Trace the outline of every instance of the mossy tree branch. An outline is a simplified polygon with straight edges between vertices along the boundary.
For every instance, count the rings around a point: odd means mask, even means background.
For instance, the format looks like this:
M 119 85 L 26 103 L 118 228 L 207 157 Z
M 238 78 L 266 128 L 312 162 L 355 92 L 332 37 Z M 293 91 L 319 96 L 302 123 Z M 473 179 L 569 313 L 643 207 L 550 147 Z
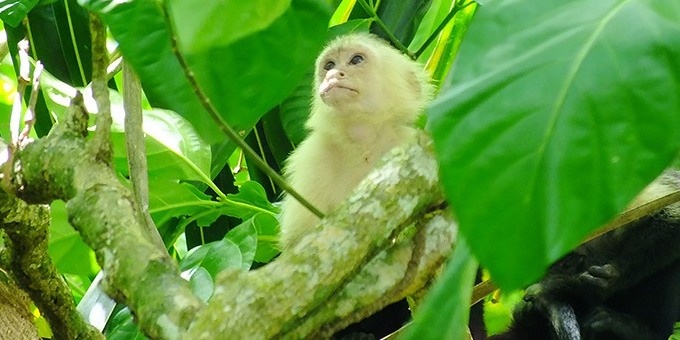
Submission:
M 104 287 L 108 294 L 129 306 L 136 316 L 141 329 L 152 338 L 174 339 L 178 338 L 211 339 L 226 334 L 239 338 L 303 337 L 317 335 L 326 336 L 342 326 L 407 295 L 422 290 L 449 253 L 456 234 L 455 224 L 442 208 L 443 195 L 439 189 L 436 161 L 425 138 L 418 144 L 395 150 L 386 162 L 363 182 L 349 199 L 323 221 L 323 227 L 308 235 L 289 251 L 267 266 L 248 273 L 229 271 L 218 275 L 215 293 L 206 307 L 190 291 L 188 282 L 180 278 L 175 261 L 145 237 L 144 224 L 140 218 L 131 192 L 119 182 L 108 162 L 102 159 L 86 138 L 87 114 L 79 96 L 73 100 L 67 119 L 56 126 L 48 136 L 30 144 L 16 154 L 13 168 L 18 170 L 11 179 L 14 191 L 25 200 L 34 203 L 47 203 L 55 199 L 66 200 L 70 223 L 78 230 L 85 241 L 96 252 L 98 261 L 107 274 Z
M 26 291 L 48 321 L 56 337 L 62 339 L 75 339 L 82 338 L 91 339 L 104 338 L 99 332 L 87 324 L 76 310 L 74 302 L 68 287 L 62 279 L 48 254 L 48 239 L 50 219 L 48 207 L 43 205 L 29 205 L 17 198 L 0 191 L 0 229 L 4 230 L 6 253 L 3 262 L 8 264 L 12 276 L 18 283 L 22 289 Z
M 21 169 L 11 180 L 16 193 L 27 202 L 46 203 L 59 199 L 66 200 L 70 223 L 78 230 L 85 241 L 96 253 L 98 261 L 107 274 L 104 280 L 105 289 L 109 295 L 129 306 L 137 316 L 140 326 L 149 337 L 172 339 L 177 338 L 182 329 L 186 329 L 196 312 L 202 307 L 202 303 L 191 293 L 188 283 L 179 277 L 176 262 L 163 250 L 157 248 L 146 236 L 144 222 L 140 221 L 131 192 L 119 182 L 108 161 L 101 158 L 97 148 L 88 145 L 98 140 L 86 141 L 87 115 L 81 97 L 77 96 L 73 101 L 66 119 L 54 128 L 49 135 L 28 145 L 15 156 L 13 169 Z
M 386 163 L 367 177 L 349 199 L 322 221 L 322 227 L 307 235 L 289 251 L 264 268 L 245 273 L 236 271 L 222 272 L 217 279 L 217 288 L 206 309 L 201 312 L 185 337 L 193 339 L 211 339 L 222 334 L 229 334 L 235 338 L 268 338 L 287 337 L 296 338 L 329 334 L 357 313 L 378 308 L 419 290 L 427 283 L 449 252 L 456 234 L 456 227 L 446 215 L 440 212 L 427 223 L 416 223 L 418 216 L 423 217 L 443 202 L 443 195 L 439 189 L 436 163 L 424 138 L 422 143 L 398 149 L 391 153 Z M 225 319 L 225 315 L 238 316 Z M 408 232 L 415 227 L 416 233 Z

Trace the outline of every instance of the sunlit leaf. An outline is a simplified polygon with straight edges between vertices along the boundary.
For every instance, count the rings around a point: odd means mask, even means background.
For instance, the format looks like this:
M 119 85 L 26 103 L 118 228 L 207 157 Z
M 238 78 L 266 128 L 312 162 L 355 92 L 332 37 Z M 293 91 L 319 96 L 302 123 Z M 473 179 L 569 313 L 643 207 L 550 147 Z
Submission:
M 440 95 L 430 109 L 431 127 L 440 159 L 443 185 L 460 221 L 460 228 L 480 262 L 488 268 L 497 284 L 509 289 L 523 285 L 540 276 L 546 266 L 579 243 L 587 233 L 610 219 L 671 162 L 680 147 L 680 70 L 676 61 L 680 58 L 680 2 L 641 0 L 570 1 L 546 0 L 535 1 L 497 0 L 480 9 L 463 44 L 454 72 L 453 87 Z
M 26 17 L 27 13 L 38 3 L 38 0 L 0 0 L 0 20 L 7 24 L 11 26 L 16 26 L 20 23 L 22 19 Z
M 242 257 L 238 246 L 228 239 L 212 242 L 195 248 L 189 251 L 186 257 L 184 257 L 180 263 L 180 270 L 183 271 L 200 267 L 204 268 L 210 275 L 214 279 L 217 274 L 221 271 L 228 268 L 235 269 L 239 269 L 243 267 Z
M 169 3 L 179 37 L 179 41 L 183 50 L 192 53 L 199 53 L 207 49 L 220 46 L 225 46 L 239 39 L 264 29 L 283 14 L 290 6 L 292 0 L 253 0 L 249 1 L 227 0 L 206 1 L 197 6 L 196 2 L 192 0 L 171 0 Z

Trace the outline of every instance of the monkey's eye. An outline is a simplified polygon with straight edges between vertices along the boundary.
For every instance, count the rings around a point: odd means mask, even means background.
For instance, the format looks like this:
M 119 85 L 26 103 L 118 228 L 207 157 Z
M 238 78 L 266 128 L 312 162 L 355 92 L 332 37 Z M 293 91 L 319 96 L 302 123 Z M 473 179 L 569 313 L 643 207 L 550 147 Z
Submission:
M 364 57 L 362 55 L 358 54 L 356 55 L 355 55 L 351 58 L 350 63 L 352 65 L 356 65 L 364 61 Z
M 323 69 L 327 71 L 333 69 L 335 67 L 335 63 L 332 61 L 328 61 L 323 67 Z

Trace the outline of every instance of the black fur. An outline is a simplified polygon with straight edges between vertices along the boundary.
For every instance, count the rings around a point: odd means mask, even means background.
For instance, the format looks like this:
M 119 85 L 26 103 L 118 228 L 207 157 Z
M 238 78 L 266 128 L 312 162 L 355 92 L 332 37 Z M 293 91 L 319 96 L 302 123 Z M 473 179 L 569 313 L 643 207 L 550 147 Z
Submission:
M 680 204 L 675 204 L 659 212 L 585 243 L 554 264 L 542 280 L 527 289 L 524 301 L 520 303 L 513 313 L 513 323 L 508 332 L 489 338 L 494 340 L 509 339 L 554 339 L 558 340 L 575 339 L 600 339 L 667 340 L 672 333 L 674 323 L 680 320 Z M 675 187 L 678 176 L 667 174 L 664 180 Z

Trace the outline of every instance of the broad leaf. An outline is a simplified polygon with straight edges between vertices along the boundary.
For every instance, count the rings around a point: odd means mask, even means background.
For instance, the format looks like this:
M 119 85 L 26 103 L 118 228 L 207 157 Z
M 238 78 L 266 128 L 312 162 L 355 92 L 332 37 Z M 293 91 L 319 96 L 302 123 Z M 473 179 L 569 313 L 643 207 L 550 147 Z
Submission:
M 241 33 L 235 32 L 225 32 L 207 37 L 208 42 L 194 42 L 190 45 L 201 47 L 183 52 L 200 86 L 225 121 L 238 131 L 245 134 L 263 114 L 286 97 L 309 68 L 325 37 L 325 27 L 330 11 L 322 0 L 294 0 L 282 15 L 261 16 L 263 30 L 254 30 L 247 36 L 234 40 Z M 224 137 L 211 117 L 203 109 L 185 77 L 184 72 L 171 49 L 170 31 L 164 20 L 163 11 L 157 2 L 137 0 L 123 2 L 99 0 L 79 0 L 87 8 L 101 14 L 125 56 L 140 76 L 146 93 L 152 105 L 173 110 L 187 119 L 209 143 L 215 142 Z M 180 38 L 193 35 L 183 31 L 194 27 L 202 27 L 203 23 L 213 23 L 212 17 L 217 14 L 209 11 L 193 11 L 197 15 L 179 17 L 175 21 L 183 21 L 177 33 Z M 186 47 L 187 42 L 179 42 Z
M 465 240 L 461 239 L 455 244 L 455 249 L 443 274 L 425 299 L 423 305 L 416 313 L 414 324 L 406 329 L 405 339 L 465 339 L 466 326 L 468 322 L 469 304 L 477 266 L 476 260 L 472 256 Z
M 225 238 L 233 242 L 240 250 L 242 257 L 242 269 L 245 271 L 249 270 L 251 266 L 256 253 L 257 245 L 257 230 L 250 219 L 231 230 L 226 234 Z
M 38 2 L 38 0 L 0 0 L 0 20 L 9 25 L 15 28 L 27 14 Z
M 204 1 L 198 7 L 194 0 L 172 0 L 168 2 L 172 15 L 176 18 L 175 24 L 183 50 L 192 53 L 198 53 L 211 48 L 221 46 L 226 46 L 237 40 L 266 28 L 286 11 L 290 6 L 292 0 L 253 0 L 249 1 L 227 0 Z
M 181 271 L 185 271 L 189 270 L 194 271 L 199 267 L 204 268 L 210 275 L 214 279 L 217 274 L 221 271 L 228 268 L 239 269 L 243 267 L 241 254 L 238 246 L 228 239 L 212 242 L 192 249 L 182 260 L 179 265 Z
M 513 288 L 526 284 L 539 276 L 547 265 L 578 244 L 587 233 L 610 219 L 669 164 L 680 148 L 680 69 L 677 62 L 680 58 L 680 2 L 659 0 L 604 0 L 600 1 L 518 0 L 498 0 L 480 8 L 461 49 L 454 73 L 453 87 L 441 95 L 430 108 L 430 122 L 441 164 L 441 174 L 445 189 L 460 221 L 460 227 L 476 256 L 503 288 Z

